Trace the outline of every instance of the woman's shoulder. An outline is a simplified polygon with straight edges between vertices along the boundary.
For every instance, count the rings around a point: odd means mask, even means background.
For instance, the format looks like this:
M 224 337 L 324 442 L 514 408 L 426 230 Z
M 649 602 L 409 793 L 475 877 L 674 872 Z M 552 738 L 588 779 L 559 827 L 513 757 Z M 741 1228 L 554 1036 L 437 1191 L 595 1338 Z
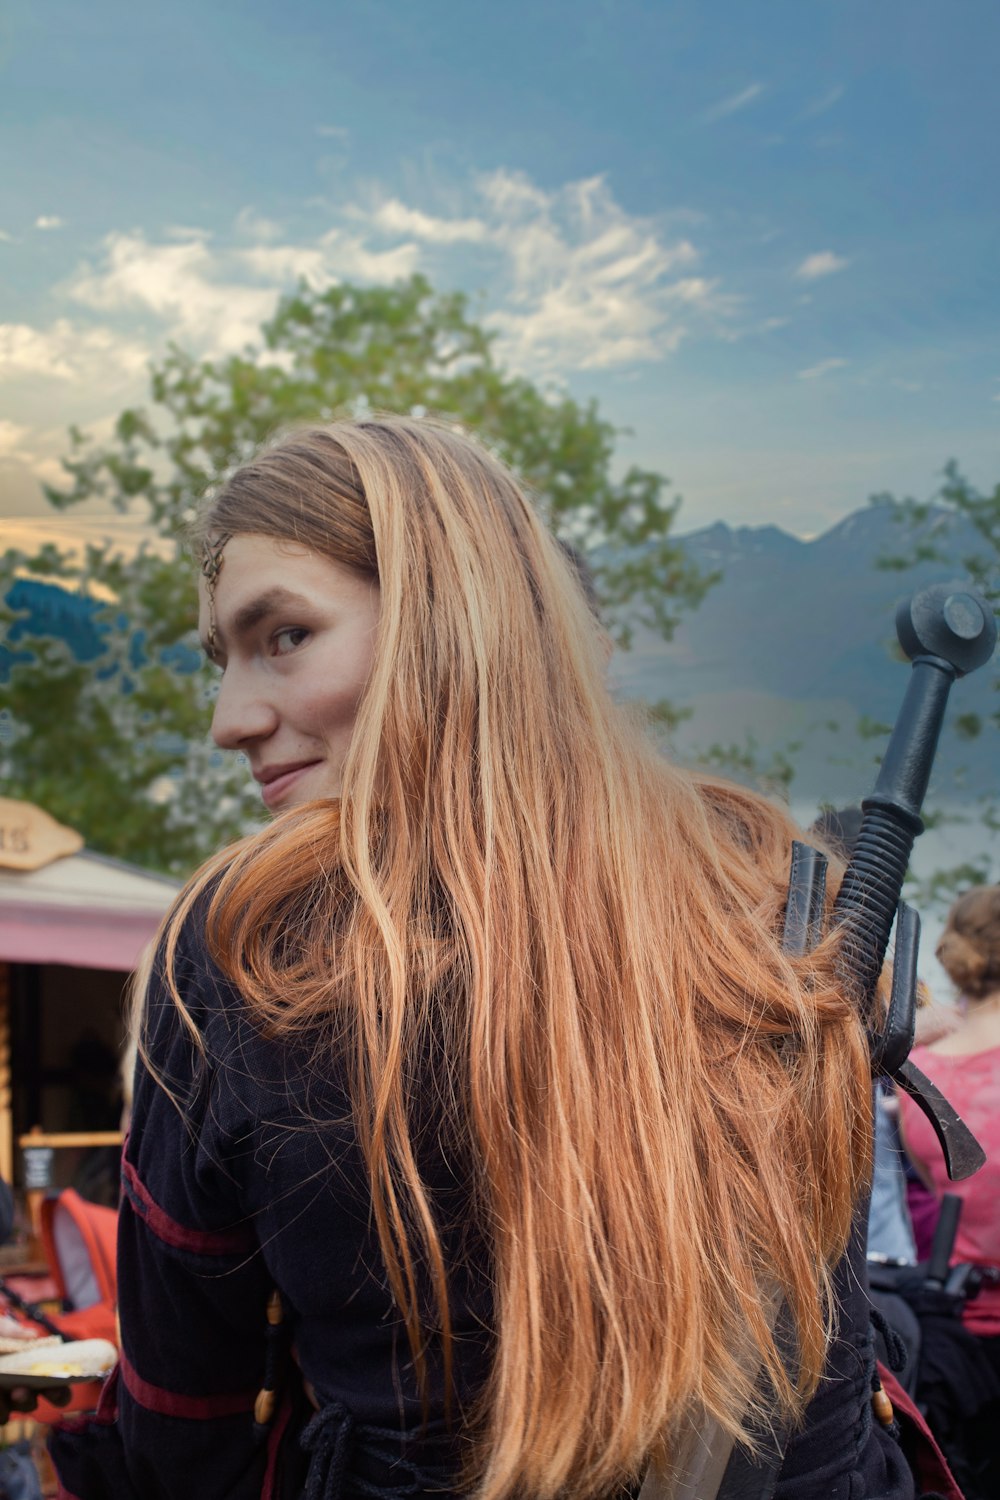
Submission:
M 232 1029 L 234 1012 L 239 1005 L 239 994 L 224 972 L 211 940 L 211 907 L 225 869 L 214 868 L 193 878 L 178 896 L 145 960 L 139 979 L 142 1048 L 148 1057 L 180 1059 L 181 1053 L 190 1051 L 204 1055 L 226 1049 L 226 1036 Z

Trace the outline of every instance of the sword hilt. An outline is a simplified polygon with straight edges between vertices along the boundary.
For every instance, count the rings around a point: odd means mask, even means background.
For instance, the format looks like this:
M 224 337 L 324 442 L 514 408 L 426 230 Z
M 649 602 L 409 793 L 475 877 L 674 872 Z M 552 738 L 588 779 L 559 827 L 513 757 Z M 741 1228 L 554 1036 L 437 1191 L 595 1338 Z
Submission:
M 996 645 L 997 627 L 992 611 L 982 596 L 962 581 L 932 585 L 901 605 L 896 616 L 897 637 L 903 650 L 913 663 L 908 688 L 872 793 L 862 801 L 862 824 L 832 913 L 842 932 L 842 960 L 845 978 L 855 991 L 866 1020 L 871 1018 L 874 996 L 915 838 L 924 830 L 921 812 L 952 682 L 989 661 Z

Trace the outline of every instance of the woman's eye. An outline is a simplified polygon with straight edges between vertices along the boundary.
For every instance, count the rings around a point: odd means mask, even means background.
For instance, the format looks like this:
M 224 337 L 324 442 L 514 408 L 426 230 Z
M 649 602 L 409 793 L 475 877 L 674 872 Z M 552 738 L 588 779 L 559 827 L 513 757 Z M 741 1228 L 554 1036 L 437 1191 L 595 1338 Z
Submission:
M 283 655 L 295 650 L 309 636 L 309 631 L 301 627 L 289 627 L 276 632 L 272 638 L 272 650 L 274 655 Z

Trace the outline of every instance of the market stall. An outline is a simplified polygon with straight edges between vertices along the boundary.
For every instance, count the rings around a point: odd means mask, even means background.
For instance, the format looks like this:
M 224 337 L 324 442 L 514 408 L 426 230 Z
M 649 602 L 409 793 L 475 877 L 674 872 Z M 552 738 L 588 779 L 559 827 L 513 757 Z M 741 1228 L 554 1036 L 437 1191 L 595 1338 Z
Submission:
M 33 1194 L 65 1185 L 89 1152 L 115 1146 L 120 1116 L 120 1065 L 125 1019 L 124 993 L 128 977 L 176 894 L 177 883 L 86 850 L 79 834 L 58 824 L 41 808 L 0 797 L 0 1176 Z

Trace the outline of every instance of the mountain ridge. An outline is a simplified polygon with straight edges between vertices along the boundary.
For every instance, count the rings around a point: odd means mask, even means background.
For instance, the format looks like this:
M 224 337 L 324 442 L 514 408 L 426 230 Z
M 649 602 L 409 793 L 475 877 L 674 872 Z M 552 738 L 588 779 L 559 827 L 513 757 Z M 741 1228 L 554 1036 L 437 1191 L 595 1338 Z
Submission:
M 981 539 L 968 522 L 943 508 L 932 510 L 915 535 L 919 542 L 932 540 L 948 552 L 952 562 L 922 561 L 902 572 L 877 565 L 878 559 L 896 556 L 915 538 L 896 522 L 892 506 L 874 501 L 813 539 L 798 538 L 772 524 L 732 527 L 721 521 L 677 537 L 689 558 L 707 572 L 722 571 L 697 610 L 683 618 L 670 642 L 637 630 L 632 650 L 617 657 L 613 675 L 620 692 L 654 702 L 663 699 L 693 712 L 674 737 L 678 754 L 692 759 L 716 742 L 735 744 L 752 735 L 763 757 L 798 739 L 796 789 L 832 796 L 858 795 L 859 767 L 870 773 L 872 756 L 885 742 L 858 734 L 858 720 L 893 722 L 908 680 L 896 646 L 895 615 L 899 602 L 930 583 L 966 577 L 960 559 L 982 549 Z M 956 782 L 955 795 L 967 796 L 996 782 L 995 755 L 984 734 L 977 740 L 961 740 L 950 726 L 958 714 L 987 714 L 997 708 L 993 674 L 988 667 L 955 687 L 941 744 L 936 783 Z

